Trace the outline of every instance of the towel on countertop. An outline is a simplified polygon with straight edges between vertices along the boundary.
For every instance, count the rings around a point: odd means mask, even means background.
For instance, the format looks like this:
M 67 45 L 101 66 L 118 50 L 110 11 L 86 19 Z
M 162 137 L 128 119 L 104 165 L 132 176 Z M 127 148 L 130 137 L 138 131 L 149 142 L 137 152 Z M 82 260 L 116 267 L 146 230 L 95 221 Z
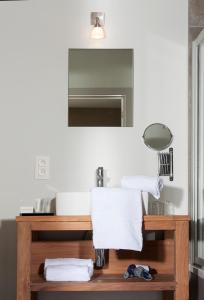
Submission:
M 46 267 L 44 273 L 45 279 L 48 281 L 88 281 L 92 278 L 91 277 L 89 273 L 89 269 L 87 265 L 50 265 Z
M 95 249 L 124 249 L 141 251 L 143 243 L 142 232 L 142 205 L 141 192 L 135 189 L 115 188 L 106 188 L 101 187 L 97 188 L 94 188 L 91 193 L 91 214 L 93 230 L 93 242 Z
M 134 188 L 144 192 L 148 192 L 152 194 L 156 199 L 159 199 L 160 197 L 160 191 L 162 190 L 163 186 L 163 179 L 159 177 L 139 176 L 124 176 L 121 181 L 121 186 L 127 188 Z
M 52 266 L 64 266 L 68 265 L 77 266 L 87 266 L 90 277 L 93 275 L 93 261 L 92 259 L 88 259 L 72 258 L 57 258 L 53 259 L 45 259 L 44 268 L 45 271 L 47 267 Z

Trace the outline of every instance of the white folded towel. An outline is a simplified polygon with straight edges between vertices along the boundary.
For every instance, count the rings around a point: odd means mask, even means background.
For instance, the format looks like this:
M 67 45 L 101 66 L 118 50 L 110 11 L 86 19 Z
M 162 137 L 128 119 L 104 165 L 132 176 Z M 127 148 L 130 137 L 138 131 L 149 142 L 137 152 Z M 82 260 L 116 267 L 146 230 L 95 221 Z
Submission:
M 84 265 L 77 265 L 79 266 L 73 265 L 50 265 L 45 268 L 44 276 L 45 274 L 45 279 L 48 281 L 88 281 L 92 278 L 91 277 L 89 273 L 88 266 Z
M 44 267 L 44 271 L 48 266 L 64 266 L 68 265 L 77 266 L 87 266 L 90 277 L 93 275 L 93 261 L 92 259 L 88 259 L 70 258 L 56 258 L 54 259 L 45 259 Z
M 141 191 L 145 192 L 149 192 L 151 194 L 157 199 L 161 198 L 160 197 L 160 191 L 162 190 L 163 186 L 163 179 L 159 177 L 139 176 L 124 176 L 121 181 L 121 186 L 127 188 L 134 188 Z
M 96 249 L 125 249 L 141 251 L 143 242 L 142 235 L 142 205 L 141 192 L 134 189 L 112 188 L 101 188 L 94 188 L 91 193 L 92 203 L 91 214 L 93 230 L 93 244 Z

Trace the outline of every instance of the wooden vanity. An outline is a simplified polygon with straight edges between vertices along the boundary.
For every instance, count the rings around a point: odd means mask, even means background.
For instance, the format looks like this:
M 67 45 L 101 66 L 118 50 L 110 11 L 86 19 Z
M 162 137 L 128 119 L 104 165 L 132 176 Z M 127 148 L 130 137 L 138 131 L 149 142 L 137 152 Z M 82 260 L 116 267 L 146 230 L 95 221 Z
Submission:
M 148 215 L 144 217 L 144 231 L 162 231 L 162 238 L 155 240 L 148 240 L 144 241 L 144 247 L 142 252 L 129 251 L 123 250 L 109 250 L 108 252 L 105 266 L 101 269 L 95 270 L 93 278 L 90 282 L 46 282 L 43 277 L 43 265 L 45 258 L 73 257 L 84 258 L 95 258 L 95 253 L 91 240 L 74 238 L 64 239 L 64 234 L 68 234 L 74 237 L 75 234 L 84 232 L 83 238 L 92 230 L 90 216 L 72 216 L 68 217 L 50 216 L 28 216 L 20 216 L 16 218 L 17 228 L 17 300 L 24 300 L 37 299 L 37 292 L 44 291 L 54 292 L 59 291 L 67 292 L 72 291 L 90 292 L 99 291 L 103 292 L 116 291 L 162 291 L 164 300 L 189 300 L 189 295 L 188 287 L 189 283 L 188 267 L 189 261 L 189 216 L 158 216 Z M 126 271 L 127 266 L 132 263 L 148 265 L 157 271 L 152 281 L 144 281 L 136 278 L 125 280 L 122 275 Z M 55 236 L 58 235 L 60 239 L 44 238 L 44 234 L 52 235 L 52 231 Z M 63 238 L 59 235 L 62 234 Z

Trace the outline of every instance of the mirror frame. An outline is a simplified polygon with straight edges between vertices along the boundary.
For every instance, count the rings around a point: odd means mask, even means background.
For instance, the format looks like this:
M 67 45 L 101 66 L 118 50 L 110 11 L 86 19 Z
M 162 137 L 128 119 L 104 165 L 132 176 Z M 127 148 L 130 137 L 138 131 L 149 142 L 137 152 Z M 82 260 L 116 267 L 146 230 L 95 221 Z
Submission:
M 70 94 L 69 97 L 69 106 L 68 111 L 71 106 L 72 108 L 72 103 L 74 103 L 78 100 L 80 99 L 84 100 L 87 98 L 94 103 L 94 102 L 99 100 L 101 101 L 105 101 L 108 99 L 110 99 L 114 101 L 117 100 L 119 100 L 121 104 L 121 127 L 126 127 L 126 96 L 124 95 L 105 95 L 107 94 L 101 95 L 93 95 L 95 94 L 89 95 L 88 94 L 80 95 Z M 69 127 L 73 127 L 75 126 L 69 125 L 69 122 L 68 122 Z

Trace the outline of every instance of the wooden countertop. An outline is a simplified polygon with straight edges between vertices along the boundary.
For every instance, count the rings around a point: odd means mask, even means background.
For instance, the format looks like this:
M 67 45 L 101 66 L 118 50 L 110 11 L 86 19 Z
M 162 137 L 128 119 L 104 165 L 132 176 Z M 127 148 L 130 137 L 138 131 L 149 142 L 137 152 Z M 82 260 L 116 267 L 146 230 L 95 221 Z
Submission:
M 16 217 L 17 223 L 28 223 L 32 230 L 40 231 L 47 230 L 51 231 L 58 230 L 66 231 L 67 230 L 92 230 L 92 226 L 91 217 L 83 215 L 81 216 L 20 216 Z M 143 226 L 144 230 L 176 230 L 177 223 L 190 221 L 190 217 L 187 215 L 145 215 L 144 217 Z
M 87 215 L 81 215 L 79 216 L 17 216 L 16 219 L 17 222 L 91 222 L 91 216 Z M 190 216 L 186 215 L 144 215 L 144 222 L 148 222 L 157 221 L 155 222 L 164 221 L 190 221 Z

